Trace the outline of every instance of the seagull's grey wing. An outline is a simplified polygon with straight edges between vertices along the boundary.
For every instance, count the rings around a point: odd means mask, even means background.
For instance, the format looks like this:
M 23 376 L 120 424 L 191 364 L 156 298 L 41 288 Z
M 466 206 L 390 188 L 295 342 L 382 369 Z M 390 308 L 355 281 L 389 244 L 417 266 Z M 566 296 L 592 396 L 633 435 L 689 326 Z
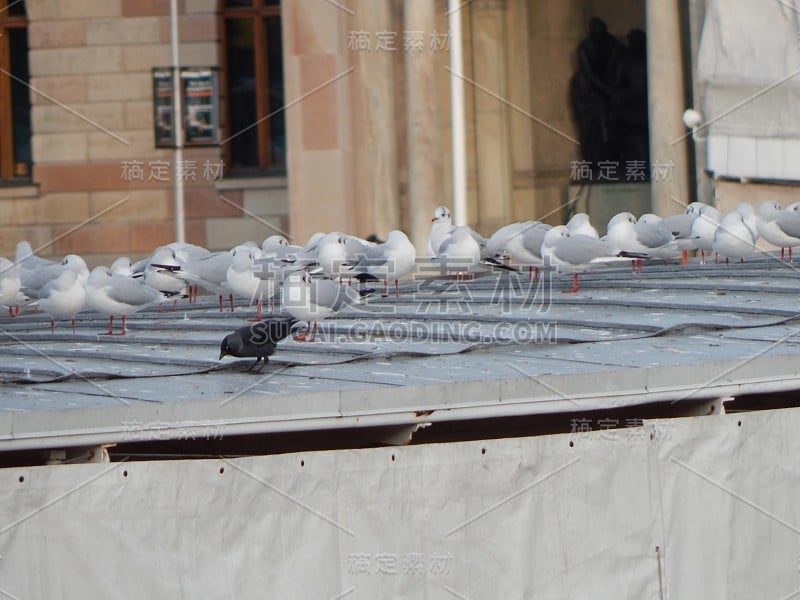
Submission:
M 673 234 L 677 238 L 685 238 L 691 236 L 691 229 L 693 221 L 697 218 L 698 213 L 685 213 L 678 215 L 674 215 L 664 218 L 661 223 L 665 229 Z
M 560 241 L 555 248 L 555 253 L 557 258 L 573 265 L 586 265 L 599 258 L 608 258 L 616 256 L 617 252 L 610 244 L 588 236 L 580 235 L 574 235 Z
M 777 226 L 785 233 L 790 236 L 796 237 L 800 237 L 800 212 L 793 210 L 782 210 L 776 219 Z
M 545 236 L 550 228 L 549 226 L 534 222 L 531 226 L 527 227 L 522 234 L 522 245 L 526 250 L 539 258 L 542 258 L 541 251 L 541 247 Z
M 158 291 L 148 286 L 141 284 L 137 280 L 125 277 L 116 276 L 111 278 L 107 290 L 107 294 L 109 298 L 117 302 L 127 304 L 134 306 L 140 306 L 157 301 L 161 296 Z
M 636 236 L 638 241 L 647 248 L 658 248 L 672 241 L 673 237 L 671 233 L 666 229 L 644 223 L 637 223 L 635 227 Z
M 345 286 L 341 286 L 328 279 L 312 279 L 309 291 L 309 297 L 311 304 L 331 309 L 335 311 L 340 309 L 343 304 L 340 294 L 341 290 Z

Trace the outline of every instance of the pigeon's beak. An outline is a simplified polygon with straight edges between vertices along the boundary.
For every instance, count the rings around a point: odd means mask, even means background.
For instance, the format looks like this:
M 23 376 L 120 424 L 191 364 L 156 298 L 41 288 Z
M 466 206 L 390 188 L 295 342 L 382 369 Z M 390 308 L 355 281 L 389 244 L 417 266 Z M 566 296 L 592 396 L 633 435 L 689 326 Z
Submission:
M 437 217 L 435 217 L 431 219 L 431 222 L 434 222 L 438 220 Z

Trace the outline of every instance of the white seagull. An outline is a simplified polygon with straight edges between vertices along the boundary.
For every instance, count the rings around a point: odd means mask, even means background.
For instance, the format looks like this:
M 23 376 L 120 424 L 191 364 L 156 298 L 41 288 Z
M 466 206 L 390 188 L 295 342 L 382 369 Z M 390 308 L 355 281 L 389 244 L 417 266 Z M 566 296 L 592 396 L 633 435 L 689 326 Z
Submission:
M 573 287 L 563 293 L 574 293 L 580 290 L 579 285 L 578 272 L 587 270 L 594 264 L 634 258 L 643 258 L 641 254 L 618 250 L 615 246 L 608 242 L 583 235 L 571 235 L 566 227 L 562 225 L 550 229 L 545 235 L 541 250 L 545 263 L 556 267 L 557 272 L 573 272 Z
M 350 270 L 360 281 L 368 278 L 383 279 L 385 283 L 385 291 L 388 296 L 389 279 L 394 280 L 396 297 L 399 297 L 399 279 L 410 272 L 414 267 L 416 259 L 416 249 L 403 231 L 393 230 L 388 233 L 386 242 L 367 249 L 364 258 L 353 266 Z
M 75 333 L 75 315 L 83 309 L 86 303 L 86 282 L 81 279 L 76 271 L 70 270 L 65 270 L 60 275 L 43 286 L 39 294 L 38 305 L 40 309 L 51 317 L 51 332 L 54 332 L 56 320 L 70 319 L 73 333 Z
M 11 261 L 3 257 L 0 257 L 0 305 L 8 306 L 9 316 L 11 317 L 19 315 L 18 297 L 20 292 L 21 282 L 17 269 Z
M 362 303 L 362 295 L 351 287 L 338 285 L 329 279 L 313 277 L 309 271 L 304 270 L 290 272 L 283 281 L 280 293 L 282 307 L 297 320 L 308 323 L 306 332 L 294 338 L 298 341 L 314 341 L 318 322 L 337 313 L 347 306 L 354 306 Z
M 86 282 L 86 300 L 89 307 L 96 311 L 109 315 L 109 329 L 106 335 L 113 335 L 113 322 L 114 316 L 121 316 L 122 324 L 122 329 L 119 335 L 125 335 L 127 331 L 126 326 L 126 316 L 143 309 L 159 301 L 162 297 L 161 293 L 157 290 L 132 278 L 120 275 L 112 275 L 108 267 L 100 266 L 93 269 Z

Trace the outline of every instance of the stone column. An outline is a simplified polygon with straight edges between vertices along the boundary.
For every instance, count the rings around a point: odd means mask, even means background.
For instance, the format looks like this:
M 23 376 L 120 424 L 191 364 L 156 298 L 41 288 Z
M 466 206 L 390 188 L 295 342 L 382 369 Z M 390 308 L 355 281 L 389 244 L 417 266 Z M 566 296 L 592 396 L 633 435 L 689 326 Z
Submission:
M 478 217 L 478 226 L 487 235 L 509 222 L 511 217 L 511 169 L 509 120 L 508 115 L 509 89 L 505 57 L 505 48 L 508 43 L 505 22 L 506 0 L 476 0 L 473 4 L 473 43 L 475 47 L 473 71 L 475 83 L 497 95 L 491 95 L 479 89 L 475 94 L 475 99 Z
M 449 199 L 442 197 L 443 164 L 442 160 L 443 148 L 440 121 L 437 110 L 439 102 L 438 77 L 436 55 L 425 45 L 421 51 L 403 50 L 403 35 L 398 38 L 399 49 L 404 52 L 406 84 L 405 92 L 409 207 L 409 237 L 420 252 L 424 251 L 433 210 L 437 204 L 450 204 Z M 435 3 L 430 0 L 406 0 L 403 6 L 403 33 L 422 32 L 427 36 L 436 28 Z
M 686 144 L 691 143 L 690 135 L 680 140 L 687 132 L 682 122 L 682 115 L 685 109 L 680 26 L 679 0 L 647 0 L 646 6 L 650 152 L 651 170 L 655 171 L 651 187 L 652 212 L 662 215 L 678 213 L 690 200 L 688 192 Z
M 356 194 L 359 206 L 364 208 L 356 212 L 360 235 L 374 233 L 383 239 L 390 230 L 399 228 L 398 141 L 394 69 L 395 53 L 402 50 L 389 51 L 375 48 L 377 35 L 383 32 L 395 32 L 397 28 L 393 18 L 392 0 L 360 0 L 353 5 L 354 14 L 352 29 L 369 34 L 370 50 L 356 53 L 354 79 L 358 88 L 354 98 L 358 104 L 355 114 L 362 117 L 354 119 L 354 125 L 358 130 L 356 134 L 356 162 L 358 166 L 354 174 Z M 402 36 L 398 36 L 398 43 L 402 45 Z

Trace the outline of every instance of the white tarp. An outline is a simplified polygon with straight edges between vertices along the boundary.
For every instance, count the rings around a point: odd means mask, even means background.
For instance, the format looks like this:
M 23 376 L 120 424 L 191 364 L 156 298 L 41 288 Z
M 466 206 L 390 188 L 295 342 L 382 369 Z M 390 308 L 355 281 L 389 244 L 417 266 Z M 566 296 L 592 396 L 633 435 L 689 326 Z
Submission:
M 707 0 L 707 9 L 698 52 L 696 76 L 700 92 L 699 107 L 704 116 L 705 127 L 699 132 L 701 137 L 708 137 L 708 167 L 718 176 L 775 180 L 800 180 L 800 26 L 800 0 Z
M 309 453 L 224 460 L 193 460 L 13 468 L 0 471 L 0 596 L 15 599 L 133 598 L 428 599 L 719 599 L 786 598 L 799 593 L 800 505 L 796 501 L 800 487 L 800 409 L 650 422 L 641 428 L 602 431 L 600 422 L 590 422 L 591 433 L 393 448 Z

